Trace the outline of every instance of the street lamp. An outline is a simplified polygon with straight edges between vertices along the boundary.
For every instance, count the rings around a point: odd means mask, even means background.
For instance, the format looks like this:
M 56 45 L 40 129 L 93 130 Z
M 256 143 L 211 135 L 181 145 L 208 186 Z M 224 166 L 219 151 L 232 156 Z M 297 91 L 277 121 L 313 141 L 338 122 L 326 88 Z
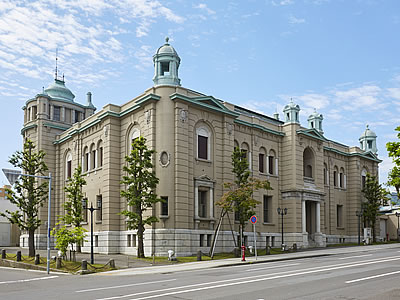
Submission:
M 281 227 L 282 232 L 281 230 L 282 238 L 282 242 L 281 246 L 283 250 L 285 249 L 284 238 L 284 215 L 288 214 L 287 213 L 288 208 L 287 210 L 287 208 L 282 208 L 282 210 L 279 206 L 277 209 L 278 215 L 281 215 L 281 221 L 282 219 L 281 223 L 282 229 Z
M 92 202 L 90 208 L 87 207 L 87 198 L 84 198 L 82 201 L 82 205 L 83 209 L 88 210 L 90 211 L 91 215 L 91 264 L 94 264 L 94 259 L 93 240 L 93 211 L 97 210 L 101 210 L 102 205 L 102 201 L 101 198 L 98 198 L 97 203 L 97 208 L 93 208 Z
M 360 247 L 360 241 L 361 243 L 360 236 L 360 230 L 361 218 L 363 215 L 363 210 L 359 211 L 356 211 L 356 215 L 358 218 L 358 244 Z
M 399 241 L 400 236 L 399 235 L 399 223 L 400 213 L 398 212 L 395 213 L 395 214 L 398 220 L 397 229 L 397 240 Z
M 18 170 L 2 169 L 4 174 L 5 174 L 10 184 L 13 185 L 18 179 L 21 176 L 31 177 L 45 179 L 49 180 L 48 202 L 48 211 L 47 232 L 47 274 L 51 273 L 50 272 L 50 229 L 51 207 L 51 188 L 52 180 L 51 173 L 49 173 L 49 176 L 43 176 L 26 174 L 22 174 L 22 172 Z

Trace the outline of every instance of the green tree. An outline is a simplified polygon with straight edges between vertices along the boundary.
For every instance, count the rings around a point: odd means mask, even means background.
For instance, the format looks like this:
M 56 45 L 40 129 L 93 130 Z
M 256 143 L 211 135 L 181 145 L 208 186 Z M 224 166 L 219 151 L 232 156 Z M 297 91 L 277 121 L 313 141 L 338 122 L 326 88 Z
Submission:
M 365 185 L 362 191 L 366 200 L 363 204 L 364 216 L 368 224 L 372 228 L 373 242 L 377 241 L 376 240 L 376 232 L 375 227 L 377 218 L 379 211 L 379 207 L 386 204 L 388 200 L 388 191 L 382 187 L 375 176 L 371 176 L 368 172 L 367 175 Z
M 84 240 L 85 234 L 84 236 L 85 229 L 83 229 L 81 224 L 83 221 L 83 211 L 82 202 L 83 198 L 82 187 L 87 184 L 82 174 L 82 169 L 80 165 L 74 171 L 73 177 L 68 180 L 67 186 L 65 186 L 64 191 L 66 192 L 67 200 L 64 204 L 65 214 L 64 216 L 60 216 L 60 221 L 62 221 L 67 225 L 71 225 L 75 228 L 81 228 L 81 229 L 73 231 L 79 234 L 73 238 L 77 244 L 77 252 L 81 252 L 81 245 Z
M 246 225 L 251 216 L 255 214 L 254 208 L 261 202 L 254 199 L 253 196 L 254 192 L 261 189 L 268 190 L 272 190 L 269 181 L 265 180 L 264 181 L 257 179 L 249 178 L 250 174 L 249 167 L 247 160 L 247 153 L 245 150 L 241 150 L 237 147 L 235 147 L 232 157 L 233 172 L 235 175 L 235 179 L 234 183 L 225 183 L 224 186 L 228 191 L 224 193 L 220 201 L 215 204 L 221 208 L 221 214 L 222 218 L 227 212 L 235 212 L 235 213 L 240 225 L 240 245 L 243 240 L 243 233 Z
M 142 215 L 147 209 L 152 207 L 156 203 L 162 201 L 157 196 L 155 192 L 156 187 L 160 180 L 157 178 L 153 169 L 152 156 L 155 152 L 154 150 L 149 150 L 146 145 L 146 139 L 142 137 L 134 140 L 132 144 L 132 149 L 129 155 L 125 157 L 126 165 L 122 168 L 126 172 L 121 183 L 126 185 L 126 190 L 121 190 L 121 196 L 126 199 L 128 208 L 121 212 L 121 214 L 127 217 L 127 228 L 137 230 L 138 243 L 137 254 L 138 258 L 144 258 L 144 249 L 143 238 L 145 229 L 145 225 L 150 225 L 159 220 L 154 216 L 150 216 L 146 217 Z
M 66 256 L 67 249 L 70 244 L 73 250 L 73 244 L 77 243 L 77 244 L 81 241 L 83 241 L 85 234 L 86 230 L 81 227 L 75 227 L 71 229 L 67 228 L 66 224 L 61 226 L 61 227 L 57 228 L 53 228 L 52 232 L 51 233 L 56 239 L 56 248 L 59 249 L 64 257 Z M 56 224 L 60 226 L 60 223 Z
M 15 182 L 13 190 L 8 189 L 7 199 L 17 206 L 17 210 L 13 212 L 7 210 L 0 215 L 7 218 L 13 224 L 17 224 L 20 229 L 28 232 L 28 236 L 29 256 L 35 257 L 35 248 L 34 235 L 37 228 L 41 225 L 41 221 L 38 217 L 39 209 L 47 198 L 48 192 L 48 182 L 40 182 L 38 178 L 27 176 L 21 176 L 19 181 Z M 30 175 L 45 176 L 44 172 L 48 170 L 44 161 L 45 151 L 35 151 L 35 146 L 31 140 L 26 140 L 22 151 L 17 151 L 10 157 L 9 162 L 15 167 L 23 170 L 24 173 Z
M 386 145 L 389 157 L 392 157 L 393 162 L 395 165 L 393 169 L 389 172 L 388 177 L 389 180 L 387 185 L 395 187 L 397 194 L 400 200 L 400 126 L 395 129 L 395 130 L 399 132 L 397 135 L 399 141 L 395 142 L 388 142 Z

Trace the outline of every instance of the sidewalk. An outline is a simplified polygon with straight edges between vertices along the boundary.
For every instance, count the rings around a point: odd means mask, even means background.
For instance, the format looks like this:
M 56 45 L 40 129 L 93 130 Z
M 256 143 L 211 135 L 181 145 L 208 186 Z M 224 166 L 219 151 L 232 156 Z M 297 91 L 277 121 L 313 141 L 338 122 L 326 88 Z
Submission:
M 317 249 L 317 250 L 312 249 L 308 250 L 283 254 L 258 256 L 257 261 L 254 256 L 246 258 L 246 261 L 241 261 L 241 258 L 236 258 L 216 260 L 185 263 L 169 265 L 159 265 L 147 267 L 135 268 L 131 268 L 100 273 L 91 274 L 95 276 L 111 276 L 115 275 L 119 276 L 138 275 L 154 274 L 187 271 L 237 265 L 263 263 L 298 259 L 343 254 L 350 254 L 356 252 L 364 252 L 375 251 L 383 248 L 388 249 L 392 248 L 396 249 L 400 249 L 400 244 L 396 243 L 394 244 L 387 244 L 366 246 L 362 246 Z
M 273 262 L 280 261 L 307 258 L 343 254 L 350 254 L 356 252 L 364 252 L 375 251 L 378 249 L 395 249 L 400 250 L 400 243 L 388 244 L 365 246 L 330 248 L 307 249 L 301 251 L 282 254 L 258 256 L 256 261 L 255 256 L 246 257 L 246 261 L 242 262 L 240 258 L 235 258 L 216 260 L 185 263 L 156 262 L 154 266 L 150 261 L 145 261 L 139 260 L 131 256 L 128 263 L 128 255 L 118 254 L 112 254 L 108 255 L 102 254 L 95 254 L 94 258 L 96 264 L 106 264 L 110 259 L 114 259 L 118 270 L 100 273 L 92 274 L 92 276 L 112 276 L 114 275 L 121 276 L 154 274 L 206 269 L 211 268 L 249 264 Z M 23 255 L 28 255 L 28 249 L 16 247 L 0 247 L 2 249 L 6 249 L 7 253 L 15 254 L 20 249 Z M 76 253 L 76 260 L 79 261 L 85 259 L 90 263 L 90 253 Z M 47 257 L 47 250 L 35 250 L 42 257 Z M 51 250 L 51 256 L 57 256 L 57 250 Z

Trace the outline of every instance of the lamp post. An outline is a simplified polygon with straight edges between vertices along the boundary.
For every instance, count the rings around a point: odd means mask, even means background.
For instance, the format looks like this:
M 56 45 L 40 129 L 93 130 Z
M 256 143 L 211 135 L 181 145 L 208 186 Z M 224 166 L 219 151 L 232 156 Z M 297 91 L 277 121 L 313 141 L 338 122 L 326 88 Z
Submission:
M 361 225 L 360 227 L 361 221 L 361 217 L 363 216 L 363 212 L 362 210 L 360 211 L 356 211 L 356 215 L 358 218 L 358 244 L 360 247 L 360 241 L 361 243 L 360 236 L 360 231 L 361 227 L 360 229 Z
M 399 223 L 400 213 L 398 212 L 395 213 L 395 214 L 398 220 L 397 229 L 397 240 L 399 241 L 400 238 L 399 233 Z
M 83 209 L 88 210 L 90 211 L 91 215 L 91 264 L 94 264 L 94 258 L 93 239 L 93 211 L 97 210 L 101 210 L 102 204 L 100 199 L 97 200 L 97 208 L 93 208 L 93 206 L 92 202 L 90 207 L 87 207 L 87 198 L 84 198 L 82 201 L 82 205 Z
M 26 174 L 22 174 L 22 172 L 18 170 L 15 170 L 3 169 L 3 172 L 6 176 L 10 184 L 13 185 L 17 181 L 20 176 L 24 176 L 29 177 L 45 179 L 49 180 L 48 202 L 48 211 L 47 232 L 47 274 L 51 273 L 50 272 L 50 229 L 51 207 L 51 191 L 52 177 L 50 172 L 48 176 L 43 176 Z
M 281 228 L 282 242 L 281 246 L 283 250 L 285 249 L 284 240 L 284 216 L 285 214 L 286 216 L 288 208 L 282 208 L 282 210 L 279 206 L 277 209 L 278 215 L 282 216 L 281 217 Z

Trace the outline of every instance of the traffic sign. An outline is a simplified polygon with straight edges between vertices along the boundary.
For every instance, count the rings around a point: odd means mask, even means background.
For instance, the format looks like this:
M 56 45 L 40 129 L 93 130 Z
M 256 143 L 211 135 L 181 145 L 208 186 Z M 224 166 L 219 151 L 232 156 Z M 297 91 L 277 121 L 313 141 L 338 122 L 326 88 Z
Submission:
M 257 220 L 257 218 L 254 214 L 250 219 L 250 221 L 252 224 L 256 224 Z

